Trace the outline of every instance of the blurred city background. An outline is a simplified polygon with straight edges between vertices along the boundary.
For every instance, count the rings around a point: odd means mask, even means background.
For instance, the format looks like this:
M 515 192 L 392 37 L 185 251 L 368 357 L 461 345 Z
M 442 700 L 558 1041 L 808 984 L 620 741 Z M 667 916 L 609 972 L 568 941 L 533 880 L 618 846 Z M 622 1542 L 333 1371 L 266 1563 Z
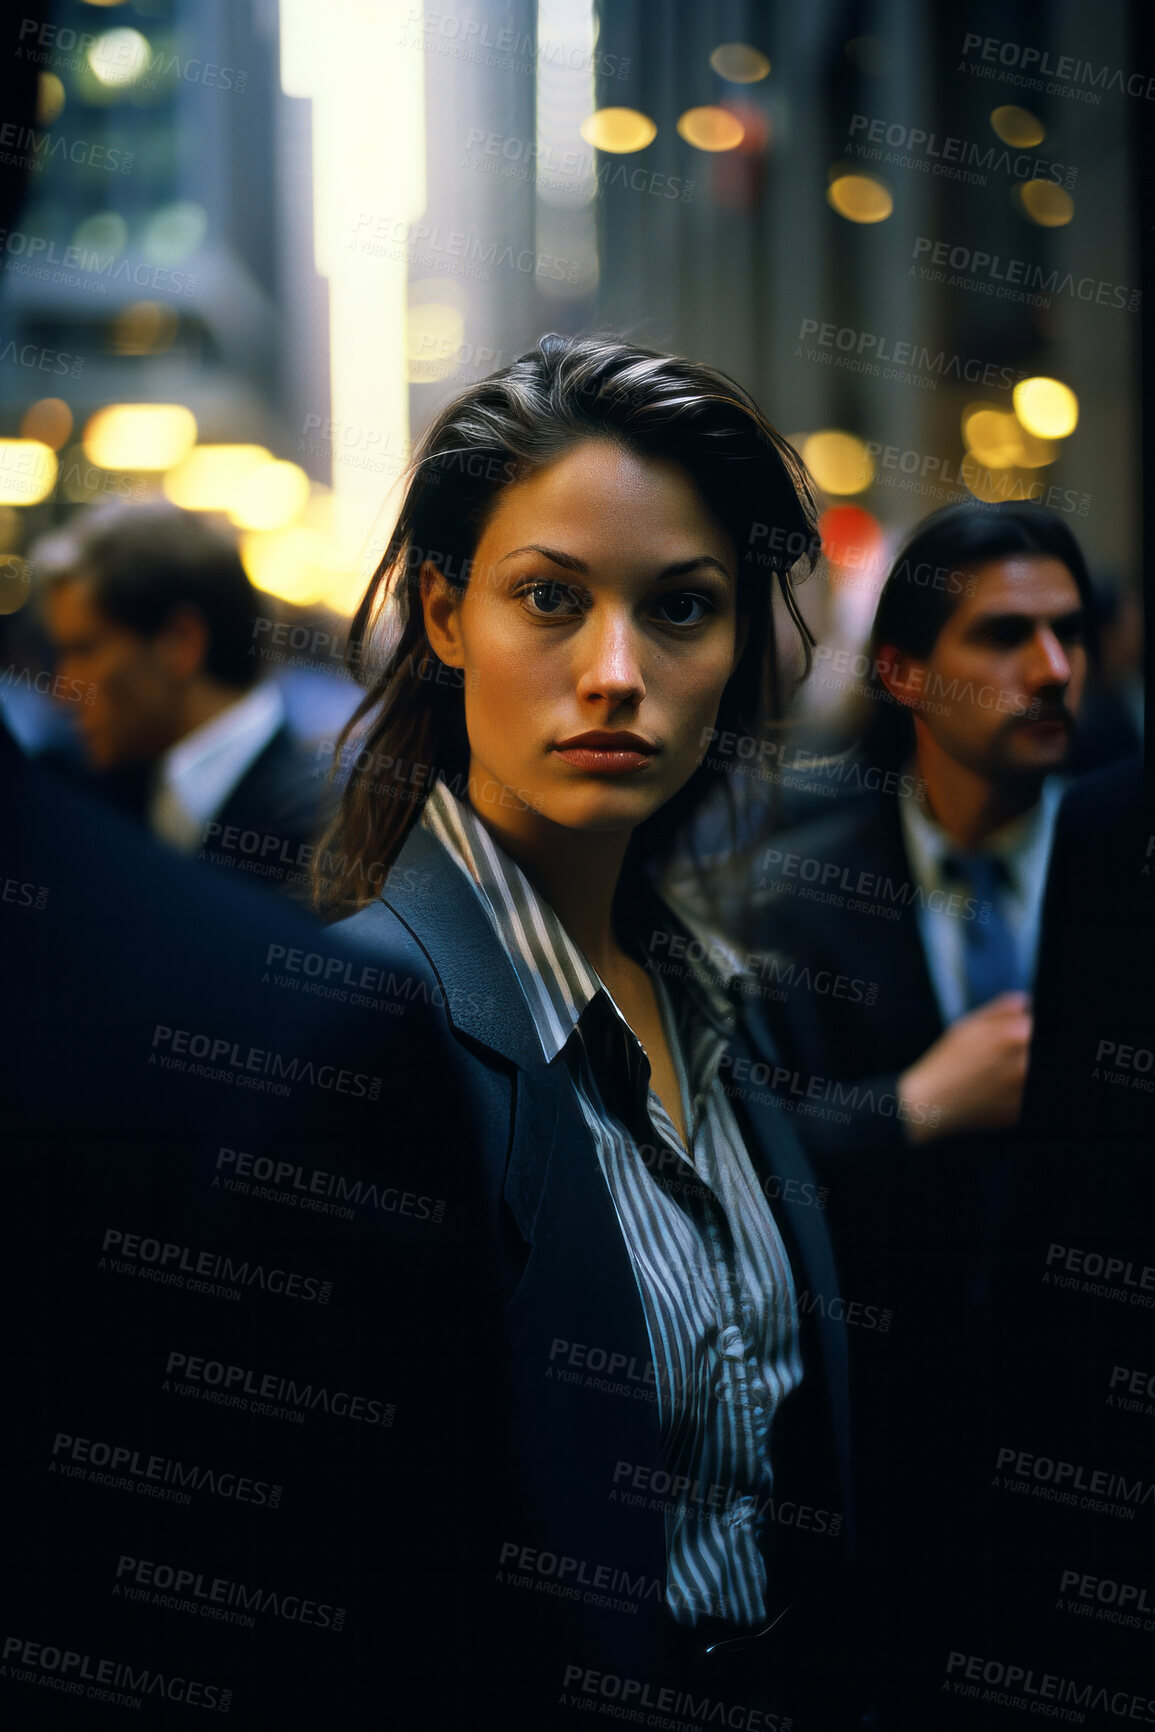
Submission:
M 718 364 L 743 383 L 803 453 L 824 496 L 824 562 L 803 597 L 820 642 L 855 649 L 865 639 L 888 556 L 917 519 L 953 499 L 1038 499 L 1076 532 L 1100 585 L 1107 651 L 1100 679 L 1136 729 L 1141 726 L 1140 127 L 1155 94 L 1155 60 L 1143 54 L 1141 6 L 1054 4 L 734 0 L 445 0 L 52 0 L 11 10 L 4 26 L 8 100 L 0 132 L 7 198 L 0 305 L 0 702 L 24 745 L 68 757 L 74 717 L 54 703 L 27 553 L 39 539 L 106 501 L 168 498 L 232 530 L 263 603 L 254 647 L 303 741 L 332 736 L 358 695 L 342 664 L 344 629 L 386 540 L 410 443 L 448 396 L 517 356 L 544 331 L 610 330 Z

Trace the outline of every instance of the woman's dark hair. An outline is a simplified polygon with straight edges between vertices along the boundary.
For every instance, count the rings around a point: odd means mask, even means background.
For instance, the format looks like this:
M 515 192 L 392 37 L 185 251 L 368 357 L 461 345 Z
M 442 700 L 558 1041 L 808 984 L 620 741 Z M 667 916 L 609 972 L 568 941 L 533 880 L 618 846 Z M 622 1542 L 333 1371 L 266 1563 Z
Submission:
M 235 543 L 196 514 L 159 500 L 136 505 L 116 502 L 84 512 L 77 526 L 44 538 L 31 559 L 44 588 L 84 580 L 100 613 L 144 638 L 154 637 L 178 607 L 192 607 L 204 617 L 208 639 L 203 671 L 224 684 L 242 688 L 252 685 L 257 665 L 252 653 L 255 622 L 259 612 L 258 594 L 248 578 Z
M 983 503 L 968 501 L 942 508 L 919 523 L 899 551 L 880 594 L 869 642 L 871 710 L 866 724 L 864 750 L 878 765 L 893 765 L 909 757 L 914 739 L 910 711 L 888 692 L 878 672 L 882 649 L 889 646 L 923 661 L 930 656 L 941 632 L 967 590 L 967 584 L 977 568 L 992 561 L 1026 554 L 1056 559 L 1070 571 L 1084 609 L 1084 640 L 1092 654 L 1095 647 L 1093 587 L 1082 552 L 1072 530 L 1053 512 L 1030 502 Z
M 747 644 L 721 699 L 717 729 L 752 734 L 782 718 L 773 600 L 775 584 L 803 644 L 807 669 L 813 638 L 798 609 L 791 582 L 794 567 L 811 572 L 819 553 L 816 500 L 803 463 L 742 387 L 712 367 L 605 337 L 548 335 L 510 366 L 465 389 L 438 414 L 415 450 L 396 527 L 350 629 L 349 666 L 364 671 L 375 630 L 390 629 L 385 659 L 337 744 L 335 772 L 352 751 L 346 744 L 357 735 L 357 751 L 333 822 L 317 853 L 313 890 L 318 904 L 339 907 L 371 901 L 438 775 L 463 794 L 470 760 L 464 717 L 464 671 L 442 666 L 427 641 L 420 595 L 421 567 L 430 562 L 456 590 L 464 591 L 478 541 L 503 490 L 559 459 L 581 439 L 606 438 L 641 456 L 671 460 L 682 467 L 737 550 L 737 612 L 748 621 Z M 735 761 L 708 756 L 677 796 L 635 831 L 627 863 L 653 859 Z M 390 770 L 384 798 L 376 789 L 375 764 Z M 387 798 L 399 788 L 412 796 L 407 803 Z

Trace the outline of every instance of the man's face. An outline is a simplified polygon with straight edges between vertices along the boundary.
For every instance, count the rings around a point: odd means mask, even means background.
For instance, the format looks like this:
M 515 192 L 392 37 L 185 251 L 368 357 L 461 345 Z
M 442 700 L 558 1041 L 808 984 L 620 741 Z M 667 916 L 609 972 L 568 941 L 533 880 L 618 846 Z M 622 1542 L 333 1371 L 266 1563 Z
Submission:
M 83 682 L 93 689 L 93 702 L 68 706 L 76 714 L 86 755 L 94 767 L 101 770 L 150 761 L 160 755 L 180 735 L 175 713 L 179 688 L 173 679 L 162 633 L 152 640 L 106 617 L 95 604 L 89 583 L 81 579 L 60 582 L 47 593 L 45 618 L 59 676 Z
M 1087 663 L 1083 606 L 1074 579 L 1065 564 L 1046 555 L 1024 554 L 1000 558 L 972 569 L 974 583 L 944 625 L 928 658 L 897 657 L 898 691 L 910 695 L 921 741 L 923 729 L 944 755 L 992 781 L 1042 775 L 1060 766 L 1066 755 L 1085 684 Z

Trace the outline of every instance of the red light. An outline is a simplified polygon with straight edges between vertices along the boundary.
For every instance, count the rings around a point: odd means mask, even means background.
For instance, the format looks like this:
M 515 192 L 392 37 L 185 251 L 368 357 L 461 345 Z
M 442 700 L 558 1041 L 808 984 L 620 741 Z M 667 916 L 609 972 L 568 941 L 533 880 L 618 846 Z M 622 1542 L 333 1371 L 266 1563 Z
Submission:
M 871 569 L 883 553 L 883 534 L 881 525 L 871 512 L 858 505 L 844 504 L 829 508 L 820 517 L 818 526 L 826 559 L 839 573 L 860 572 Z

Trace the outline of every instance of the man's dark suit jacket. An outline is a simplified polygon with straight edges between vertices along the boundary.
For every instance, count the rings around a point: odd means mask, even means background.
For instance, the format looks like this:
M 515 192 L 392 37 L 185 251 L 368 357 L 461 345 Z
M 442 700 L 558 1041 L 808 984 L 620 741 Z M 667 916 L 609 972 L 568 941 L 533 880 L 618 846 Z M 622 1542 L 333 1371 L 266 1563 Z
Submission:
M 1 1696 L 36 1726 L 180 1727 L 225 1705 L 239 1729 L 408 1726 L 575 1726 L 612 1691 L 657 1692 L 676 1676 L 660 1607 L 665 1568 L 662 1500 L 645 1489 L 657 1442 L 647 1335 L 632 1270 L 567 1078 L 544 1065 L 512 969 L 448 855 L 419 828 L 411 833 L 376 905 L 328 933 L 283 905 L 199 872 L 8 751 L 3 794 L 22 812 L 6 862 L 15 893 L 0 903 L 11 981 L 4 1021 L 10 1138 L 0 1296 L 6 1321 Z M 767 1524 L 772 1589 L 797 1601 L 764 1665 L 844 1675 L 842 1613 L 849 1527 L 845 1339 L 825 1219 L 812 1202 L 774 1202 L 799 1287 L 816 1297 L 804 1320 L 805 1383 L 778 1416 L 774 1518 Z M 806 1163 L 788 1128 L 761 1101 L 734 1099 L 754 1162 L 776 1196 L 814 1197 Z M 714 1699 L 740 1700 L 720 1653 Z
M 193 856 L 204 863 L 243 875 L 243 881 L 282 892 L 303 908 L 310 902 L 310 868 L 316 845 L 334 807 L 333 791 L 313 756 L 283 722 L 204 825 Z M 138 823 L 146 825 L 153 783 L 151 766 L 131 766 L 95 775 L 76 761 L 49 751 L 37 760 L 84 792 L 92 793 Z
M 1155 1652 L 1150 1632 L 1101 1599 L 1090 1603 L 1115 1619 L 1092 1622 L 1053 1612 L 1063 1570 L 1075 1567 L 1094 1584 L 1147 1582 L 1155 1543 L 1155 1398 L 1155 1247 L 1152 1236 L 1152 1150 L 1155 1146 L 1155 845 L 1151 806 L 1144 807 L 1140 759 L 1082 777 L 1065 795 L 1057 822 L 1041 928 L 1033 1038 L 1022 1125 L 1022 1179 L 999 1273 L 998 1309 L 1009 1325 L 1000 1358 L 1003 1437 L 1019 1495 L 1009 1497 L 1000 1541 L 1015 1583 L 1018 1612 L 1056 1637 L 1095 1633 L 1098 1674 L 1155 1697 Z M 1062 1483 L 1040 1488 L 1071 1493 L 1061 1501 L 1023 1496 L 1039 1457 L 1065 1464 Z M 1068 1586 L 1062 1602 L 1079 1604 Z
M 1032 1137 L 1092 1135 L 1127 1141 L 1149 1132 L 1155 1113 L 1155 1078 L 1149 1057 L 1155 1025 L 1149 981 L 1155 910 L 1155 844 L 1151 843 L 1152 812 L 1144 809 L 1141 759 L 1137 756 L 1081 778 L 1066 792 L 1057 820 L 1041 928 L 1037 978 L 1038 998 L 1023 1124 Z
M 897 1112 L 896 1087 L 899 1074 L 944 1031 L 917 923 L 915 882 L 905 850 L 895 798 L 866 796 L 846 801 L 832 814 L 776 837 L 752 857 L 751 911 L 747 914 L 757 955 L 778 959 L 760 963 L 766 1007 L 785 1061 L 805 1068 L 806 1074 L 781 1084 L 790 1098 L 830 1109 L 830 1117 L 808 1114 L 808 1141 L 833 1153 L 844 1148 L 894 1150 L 906 1144 L 905 1128 Z M 853 1137 L 836 1114 L 849 1115 Z M 844 1086 L 837 1090 L 824 1086 L 836 1078 Z
M 823 818 L 773 838 L 751 859 L 745 929 L 751 933 L 765 1011 L 779 1055 L 773 1081 L 829 1193 L 829 1209 L 847 1296 L 886 1318 L 886 1327 L 852 1330 L 851 1372 L 858 1429 L 864 1567 L 877 1570 L 880 1596 L 889 1596 L 895 1672 L 927 1675 L 923 1714 L 935 1712 L 929 1694 L 941 1685 L 939 1640 L 963 1646 L 969 1622 L 981 1610 L 986 1484 L 991 1281 L 998 1233 L 1013 1175 L 1013 1148 L 1003 1136 L 958 1136 L 917 1147 L 910 1142 L 898 1096 L 898 1077 L 945 1031 L 918 926 L 919 891 L 905 850 L 896 798 L 878 795 L 851 799 Z
M 1155 1256 L 1149 1247 L 1152 1093 L 1144 1086 L 1154 1042 L 1150 1009 L 1151 877 L 1143 875 L 1152 825 L 1141 822 L 1137 766 L 1080 782 L 1066 794 L 1055 836 L 1034 993 L 1035 1033 L 1021 1128 L 1011 1137 L 962 1136 L 911 1148 L 890 1112 L 898 1076 L 943 1030 L 917 926 L 911 873 L 894 802 L 858 800 L 827 819 L 774 839 L 756 914 L 756 942 L 779 960 L 762 978 L 786 1076 L 779 1085 L 800 1111 L 817 1076 L 814 1104 L 848 1112 L 850 1122 L 798 1117 L 828 1199 L 848 1296 L 894 1308 L 889 1332 L 852 1331 L 852 1375 L 861 1471 L 860 1536 L 866 1566 L 892 1601 L 901 1726 L 939 1723 L 948 1654 L 1007 1660 L 1014 1653 L 1042 1672 L 1151 1696 L 1150 1635 L 1094 1618 L 1096 1585 L 1145 1582 L 1155 1529 L 1150 1397 L 1145 1399 L 1155 1307 Z M 858 1085 L 857 1101 L 830 1100 L 830 1079 Z
M 204 827 L 199 857 L 211 863 L 244 872 L 255 883 L 278 889 L 304 905 L 309 900 L 309 870 L 314 850 L 332 807 L 330 786 L 317 775 L 315 761 L 283 722 Z

